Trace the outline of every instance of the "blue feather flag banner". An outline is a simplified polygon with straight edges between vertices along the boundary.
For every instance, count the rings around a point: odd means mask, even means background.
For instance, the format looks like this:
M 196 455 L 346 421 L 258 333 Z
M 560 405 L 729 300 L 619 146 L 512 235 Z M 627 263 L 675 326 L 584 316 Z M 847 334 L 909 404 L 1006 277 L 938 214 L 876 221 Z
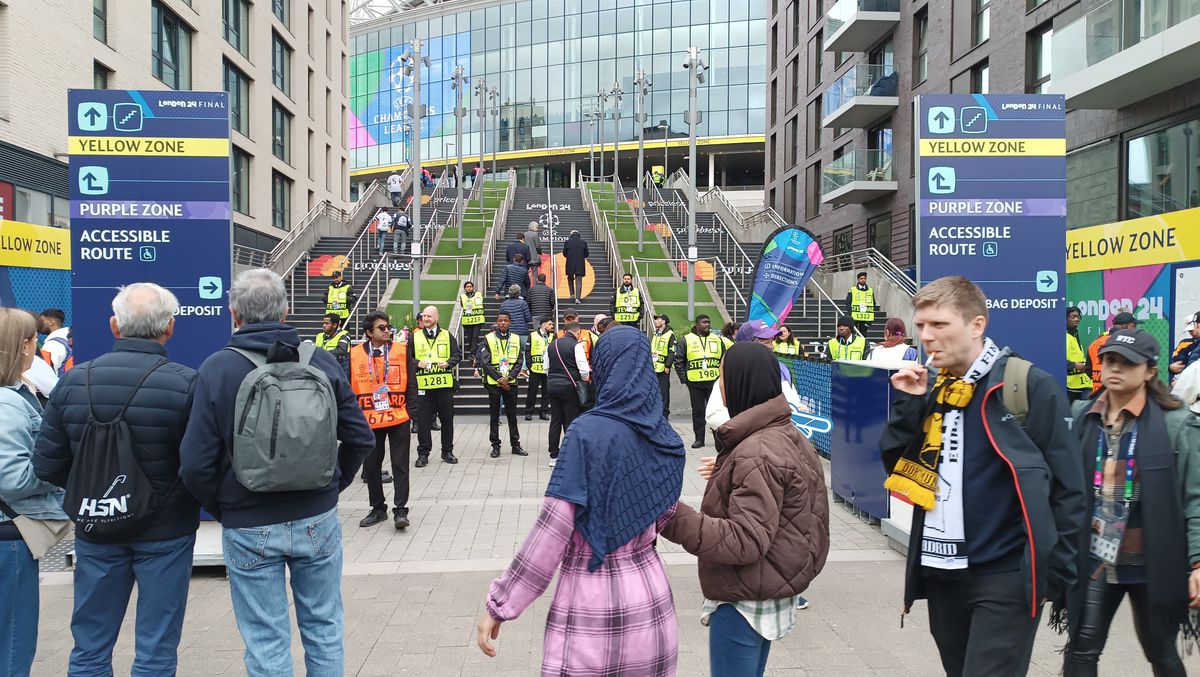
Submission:
M 824 256 L 820 246 L 811 232 L 799 226 L 790 225 L 777 228 L 764 244 L 756 267 L 747 320 L 759 320 L 777 329 L 783 324 L 816 268 L 823 262 Z

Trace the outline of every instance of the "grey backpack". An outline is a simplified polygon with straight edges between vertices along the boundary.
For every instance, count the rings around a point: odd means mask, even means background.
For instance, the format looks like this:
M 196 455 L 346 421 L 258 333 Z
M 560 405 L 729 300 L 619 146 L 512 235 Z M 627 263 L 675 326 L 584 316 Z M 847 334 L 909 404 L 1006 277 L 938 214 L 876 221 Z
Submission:
M 323 488 L 332 480 L 337 462 L 337 404 L 332 385 L 324 372 L 310 363 L 317 348 L 310 340 L 299 344 L 299 361 L 268 363 L 265 354 L 229 347 L 253 363 L 255 367 L 243 380 L 236 396 L 232 456 L 232 465 L 236 478 L 247 489 L 257 492 L 303 491 Z

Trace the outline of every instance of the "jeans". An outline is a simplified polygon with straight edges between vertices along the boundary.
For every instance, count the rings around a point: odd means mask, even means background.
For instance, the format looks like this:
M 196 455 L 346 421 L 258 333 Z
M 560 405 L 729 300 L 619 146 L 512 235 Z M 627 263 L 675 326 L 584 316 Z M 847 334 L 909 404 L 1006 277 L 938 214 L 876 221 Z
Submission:
M 514 384 L 510 384 L 510 388 L 506 392 L 497 386 L 485 385 L 489 401 L 489 439 L 492 447 L 498 449 L 501 445 L 501 439 L 499 433 L 499 424 L 501 400 L 503 400 L 509 435 L 510 447 L 515 450 L 521 446 L 517 419 L 518 397 L 518 387 Z
M 388 232 L 384 231 L 378 231 L 377 249 L 381 253 L 385 251 L 386 247 Z
M 947 677 L 972 677 L 976 675 L 1021 677 L 1027 674 L 1041 611 L 1039 606 L 1036 618 L 1030 615 L 1030 606 L 1025 597 L 1025 581 L 1020 570 L 987 574 L 971 573 L 969 568 L 963 578 L 950 580 L 926 576 L 925 580 L 928 602 L 930 630 L 937 646 Z
M 69 673 L 72 677 L 109 677 L 113 675 L 112 654 L 127 608 L 134 583 L 138 586 L 135 635 L 135 657 L 132 669 L 132 676 L 174 675 L 178 660 L 177 650 L 184 620 L 196 535 L 192 533 L 171 540 L 118 544 L 99 544 L 77 539 L 75 544 L 77 561 L 74 579 L 74 609 L 71 621 L 71 629 L 75 644 L 70 656 Z
M 392 251 L 394 254 L 398 253 L 405 254 L 409 253 L 409 233 L 406 229 L 400 228 L 396 228 L 393 233 Z M 404 244 L 401 245 L 401 240 Z
M 1124 597 L 1128 594 L 1133 612 L 1134 629 L 1155 677 L 1186 677 L 1186 672 L 1176 646 L 1177 628 L 1171 627 L 1164 617 L 1152 611 L 1146 585 L 1130 585 L 1110 584 L 1103 579 L 1090 581 L 1078 623 L 1072 649 L 1067 656 L 1063 674 L 1067 677 L 1094 677 L 1097 673 L 1098 663 L 1107 639 L 1112 620 Z
M 548 390 L 548 398 L 550 402 L 550 412 L 551 418 L 549 427 L 548 450 L 552 457 L 556 457 L 559 452 L 561 436 L 580 413 L 580 408 L 577 391 L 572 387 L 566 388 L 556 388 Z
M 390 196 L 393 207 L 400 207 L 401 203 L 403 199 L 403 191 L 398 191 L 396 192 L 390 192 Z
M 710 672 L 712 677 L 760 677 L 764 674 L 771 646 L 771 642 L 760 635 L 733 605 L 721 604 L 709 619 Z
M 342 562 L 342 530 L 336 507 L 322 514 L 291 522 L 243 528 L 223 529 L 224 551 L 235 617 L 246 648 L 244 659 L 248 677 L 291 677 L 293 673 L 290 648 L 291 638 L 285 568 L 289 569 L 297 621 L 304 650 L 306 671 L 309 677 L 340 677 L 344 672 L 343 612 L 341 586 Z
M 410 421 L 402 424 L 374 430 L 376 441 L 374 449 L 365 459 L 363 465 L 363 476 L 368 486 L 369 499 L 372 509 L 387 510 L 387 502 L 382 481 L 382 467 L 385 454 L 385 441 L 390 453 L 395 509 L 406 508 L 410 489 L 409 481 L 411 432 Z
M 35 654 L 38 636 L 39 608 L 39 592 L 38 565 L 23 540 L 5 540 L 0 542 L 0 603 L 4 609 L 0 616 L 0 672 L 11 677 L 27 677 L 30 673 Z

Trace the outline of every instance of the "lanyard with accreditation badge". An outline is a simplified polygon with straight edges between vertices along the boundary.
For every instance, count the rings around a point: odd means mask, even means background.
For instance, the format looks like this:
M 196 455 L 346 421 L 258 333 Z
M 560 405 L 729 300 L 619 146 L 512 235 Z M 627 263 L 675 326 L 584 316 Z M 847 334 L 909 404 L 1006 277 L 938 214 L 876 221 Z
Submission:
M 390 342 L 383 348 L 383 367 L 382 374 L 383 378 L 372 394 L 373 407 L 375 411 L 386 411 L 392 408 L 390 399 L 390 395 L 387 383 L 387 375 L 389 366 Z M 374 366 L 376 357 L 372 348 L 368 364 L 368 368 L 372 386 L 376 385 L 376 380 Z
M 1108 564 L 1116 564 L 1128 518 L 1134 493 L 1135 458 L 1138 435 L 1138 425 L 1135 421 L 1132 431 L 1125 467 L 1123 501 L 1119 504 L 1102 500 L 1107 445 L 1105 432 L 1102 428 L 1098 433 L 1096 460 L 1093 483 L 1095 507 L 1092 519 L 1092 529 L 1090 549 L 1092 555 Z M 1118 447 L 1113 457 L 1119 456 L 1119 441 Z

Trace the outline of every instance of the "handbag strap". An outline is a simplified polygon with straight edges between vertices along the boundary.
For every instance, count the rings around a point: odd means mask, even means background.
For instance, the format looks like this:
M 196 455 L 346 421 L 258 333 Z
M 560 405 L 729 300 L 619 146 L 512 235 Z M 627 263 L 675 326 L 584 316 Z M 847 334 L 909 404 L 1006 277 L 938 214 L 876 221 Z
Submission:
M 13 508 L 6 502 L 0 497 L 0 511 L 5 515 L 11 519 L 15 520 L 19 516 Z
M 563 367 L 564 371 L 568 377 L 573 387 L 578 388 L 578 386 L 571 375 L 568 368 L 566 367 L 565 362 L 562 357 L 560 348 L 557 341 L 553 344 L 555 347 L 555 351 L 560 363 Z

